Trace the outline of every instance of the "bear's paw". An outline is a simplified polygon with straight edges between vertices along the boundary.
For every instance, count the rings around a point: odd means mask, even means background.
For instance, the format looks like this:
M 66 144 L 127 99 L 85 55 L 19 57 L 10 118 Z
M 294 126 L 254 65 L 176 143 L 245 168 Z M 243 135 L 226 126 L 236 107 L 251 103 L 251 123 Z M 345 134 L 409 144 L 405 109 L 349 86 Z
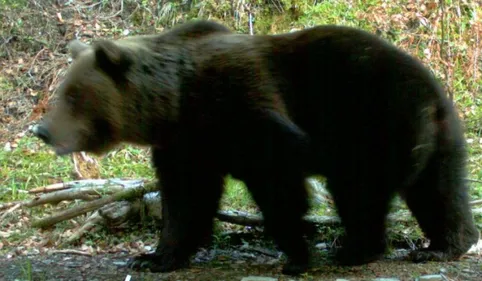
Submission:
M 188 266 L 188 259 L 178 259 L 173 255 L 166 252 L 156 252 L 149 254 L 144 254 L 133 258 L 128 262 L 127 267 L 138 271 L 149 270 L 152 272 L 169 272 L 184 268 Z

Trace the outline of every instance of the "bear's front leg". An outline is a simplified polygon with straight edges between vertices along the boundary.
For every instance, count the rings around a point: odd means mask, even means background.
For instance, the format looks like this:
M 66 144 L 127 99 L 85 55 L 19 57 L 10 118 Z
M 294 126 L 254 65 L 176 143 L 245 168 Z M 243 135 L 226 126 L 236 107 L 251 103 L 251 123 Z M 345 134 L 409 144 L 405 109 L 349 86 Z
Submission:
M 143 254 L 139 256 L 135 257 L 128 262 L 128 267 L 137 270 L 142 270 L 147 269 L 153 272 L 169 272 L 183 268 L 188 266 L 189 263 L 188 258 L 181 257 L 177 252 L 176 247 L 164 245 L 161 238 L 160 243 L 154 253 L 147 254 Z
M 135 269 L 149 269 L 153 272 L 169 272 L 188 266 L 190 258 L 197 250 L 200 245 L 211 235 L 214 217 L 217 211 L 222 191 L 223 176 L 215 172 L 215 166 L 207 157 L 203 157 L 195 150 L 187 149 L 177 154 L 175 149 L 163 150 L 155 148 L 153 152 L 153 159 L 157 175 L 160 180 L 161 188 L 163 220 L 160 239 L 155 253 L 141 255 L 130 261 L 128 267 Z

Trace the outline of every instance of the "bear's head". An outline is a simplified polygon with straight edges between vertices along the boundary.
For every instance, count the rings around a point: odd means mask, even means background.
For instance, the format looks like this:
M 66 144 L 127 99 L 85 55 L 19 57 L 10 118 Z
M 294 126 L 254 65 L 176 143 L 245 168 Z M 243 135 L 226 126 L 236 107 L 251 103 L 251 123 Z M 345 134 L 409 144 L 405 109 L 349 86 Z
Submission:
M 112 148 L 121 141 L 122 128 L 124 121 L 121 111 L 124 87 L 119 87 L 125 81 L 125 73 L 130 67 L 132 60 L 129 55 L 129 49 L 117 44 L 113 41 L 99 40 L 90 45 L 75 40 L 68 43 L 73 62 L 64 79 L 57 90 L 57 98 L 52 110 L 48 112 L 40 123 L 33 127 L 33 133 L 54 149 L 57 155 L 64 155 L 69 153 L 83 151 L 101 154 Z

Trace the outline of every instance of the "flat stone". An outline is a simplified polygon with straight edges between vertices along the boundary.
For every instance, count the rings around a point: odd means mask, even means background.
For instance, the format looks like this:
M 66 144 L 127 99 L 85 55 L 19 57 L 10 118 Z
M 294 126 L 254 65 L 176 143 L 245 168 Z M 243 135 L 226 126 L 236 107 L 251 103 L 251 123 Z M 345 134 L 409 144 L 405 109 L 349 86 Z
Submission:
M 436 281 L 443 280 L 443 276 L 439 274 L 435 274 L 431 275 L 424 275 L 417 278 L 416 281 Z
M 241 279 L 241 281 L 279 281 L 277 280 L 279 279 L 270 277 L 256 276 L 249 276 Z

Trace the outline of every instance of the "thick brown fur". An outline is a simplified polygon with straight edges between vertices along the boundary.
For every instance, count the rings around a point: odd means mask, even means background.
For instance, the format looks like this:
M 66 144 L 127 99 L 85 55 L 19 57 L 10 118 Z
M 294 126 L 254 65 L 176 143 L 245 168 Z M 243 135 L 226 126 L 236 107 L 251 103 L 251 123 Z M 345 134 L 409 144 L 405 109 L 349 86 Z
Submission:
M 74 42 L 71 46 L 75 61 L 59 90 L 59 104 L 33 131 L 52 146 L 59 155 L 76 151 L 105 152 L 122 142 L 152 146 L 153 159 L 162 192 L 164 222 L 156 253 L 137 257 L 130 265 L 135 268 L 149 267 L 152 271 L 171 271 L 184 266 L 206 236 L 211 234 L 213 220 L 222 193 L 223 179 L 228 173 L 245 182 L 264 215 L 266 229 L 290 259 L 282 271 L 291 275 L 303 272 L 309 267 L 309 250 L 303 238 L 302 218 L 308 208 L 304 179 L 309 175 L 320 174 L 326 177 L 346 232 L 343 248 L 337 255 L 339 262 L 346 265 L 364 264 L 376 259 L 385 252 L 385 219 L 392 196 L 401 194 L 431 242 L 429 248 L 413 251 L 413 261 L 458 259 L 479 238 L 469 209 L 467 187 L 464 181 L 466 153 L 464 136 L 455 111 L 440 85 L 421 63 L 378 37 L 354 28 L 335 26 L 320 26 L 293 33 L 269 36 L 251 36 L 232 33 L 220 24 L 202 21 L 185 24 L 158 35 L 139 37 L 116 41 L 99 40 L 90 47 Z

